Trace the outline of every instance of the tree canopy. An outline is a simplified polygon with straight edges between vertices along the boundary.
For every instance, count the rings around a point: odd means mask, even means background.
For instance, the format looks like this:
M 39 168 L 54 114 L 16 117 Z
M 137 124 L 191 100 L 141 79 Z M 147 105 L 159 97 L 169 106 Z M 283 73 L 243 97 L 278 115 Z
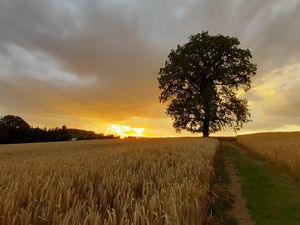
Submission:
M 177 45 L 177 49 L 170 52 L 164 66 L 160 70 L 158 79 L 161 92 L 159 99 L 161 103 L 168 103 L 166 112 L 174 121 L 173 126 L 177 131 L 186 130 L 195 133 L 203 133 L 203 137 L 208 137 L 210 133 L 218 131 L 225 127 L 241 128 L 243 124 L 249 121 L 250 115 L 248 109 L 246 100 L 238 95 L 238 91 L 242 90 L 247 91 L 251 88 L 251 79 L 256 73 L 257 66 L 251 62 L 252 56 L 250 50 L 239 48 L 240 43 L 237 38 L 228 36 L 219 35 L 211 35 L 207 32 L 203 32 L 190 36 L 189 42 L 183 45 Z
M 30 125 L 20 117 L 18 116 L 11 115 L 7 115 L 0 118 L 0 122 L 1 126 L 2 126 L 8 129 L 29 129 L 30 127 Z

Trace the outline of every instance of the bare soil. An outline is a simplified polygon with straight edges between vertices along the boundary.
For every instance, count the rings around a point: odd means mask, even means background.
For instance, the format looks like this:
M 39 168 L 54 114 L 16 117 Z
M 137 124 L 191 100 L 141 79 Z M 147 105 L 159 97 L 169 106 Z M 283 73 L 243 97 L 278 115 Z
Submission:
M 229 158 L 225 156 L 225 168 L 230 178 L 230 183 L 228 187 L 233 199 L 233 206 L 231 211 L 229 212 L 231 216 L 235 218 L 239 225 L 252 225 L 256 224 L 252 221 L 248 208 L 246 206 L 246 202 L 244 198 L 242 196 L 241 189 L 241 185 L 240 178 L 237 174 L 233 164 Z

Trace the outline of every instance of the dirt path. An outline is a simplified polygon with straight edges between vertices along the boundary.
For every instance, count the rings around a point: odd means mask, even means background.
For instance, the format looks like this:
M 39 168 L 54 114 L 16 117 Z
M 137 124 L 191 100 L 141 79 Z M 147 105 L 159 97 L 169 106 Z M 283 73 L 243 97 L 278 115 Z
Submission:
M 233 201 L 234 199 L 233 207 L 230 213 L 237 221 L 239 225 L 253 225 L 255 224 L 252 220 L 250 216 L 249 212 L 246 206 L 246 202 L 241 193 L 241 184 L 239 176 L 238 176 L 231 160 L 226 156 L 225 161 L 225 168 L 229 176 L 231 181 L 229 185 L 229 190 L 232 195 Z

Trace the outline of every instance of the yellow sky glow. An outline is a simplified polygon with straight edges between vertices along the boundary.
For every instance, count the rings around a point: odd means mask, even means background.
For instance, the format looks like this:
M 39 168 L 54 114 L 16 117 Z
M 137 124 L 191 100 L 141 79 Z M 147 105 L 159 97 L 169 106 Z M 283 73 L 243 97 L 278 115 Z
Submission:
M 113 124 L 109 126 L 106 131 L 108 134 L 112 134 L 120 136 L 122 138 L 128 137 L 130 136 L 141 137 L 143 136 L 144 128 L 133 128 L 129 126 L 123 125 Z

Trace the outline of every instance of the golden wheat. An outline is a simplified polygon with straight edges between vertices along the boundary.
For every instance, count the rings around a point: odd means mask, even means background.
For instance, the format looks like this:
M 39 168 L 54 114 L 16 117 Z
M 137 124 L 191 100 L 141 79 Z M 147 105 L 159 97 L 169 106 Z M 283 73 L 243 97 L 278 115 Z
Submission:
M 180 225 L 202 224 L 205 219 L 208 200 L 209 181 L 213 172 L 212 162 L 218 142 L 213 140 L 200 139 L 170 139 L 130 140 L 84 141 L 77 142 L 7 145 L 0 146 L 0 225 L 27 225 L 32 224 L 45 225 L 80 225 L 157 225 L 161 224 Z
M 276 133 L 265 133 L 246 135 L 238 136 L 237 140 L 242 144 L 248 147 L 252 151 L 288 169 L 296 178 L 300 179 L 300 132 L 280 132 Z

